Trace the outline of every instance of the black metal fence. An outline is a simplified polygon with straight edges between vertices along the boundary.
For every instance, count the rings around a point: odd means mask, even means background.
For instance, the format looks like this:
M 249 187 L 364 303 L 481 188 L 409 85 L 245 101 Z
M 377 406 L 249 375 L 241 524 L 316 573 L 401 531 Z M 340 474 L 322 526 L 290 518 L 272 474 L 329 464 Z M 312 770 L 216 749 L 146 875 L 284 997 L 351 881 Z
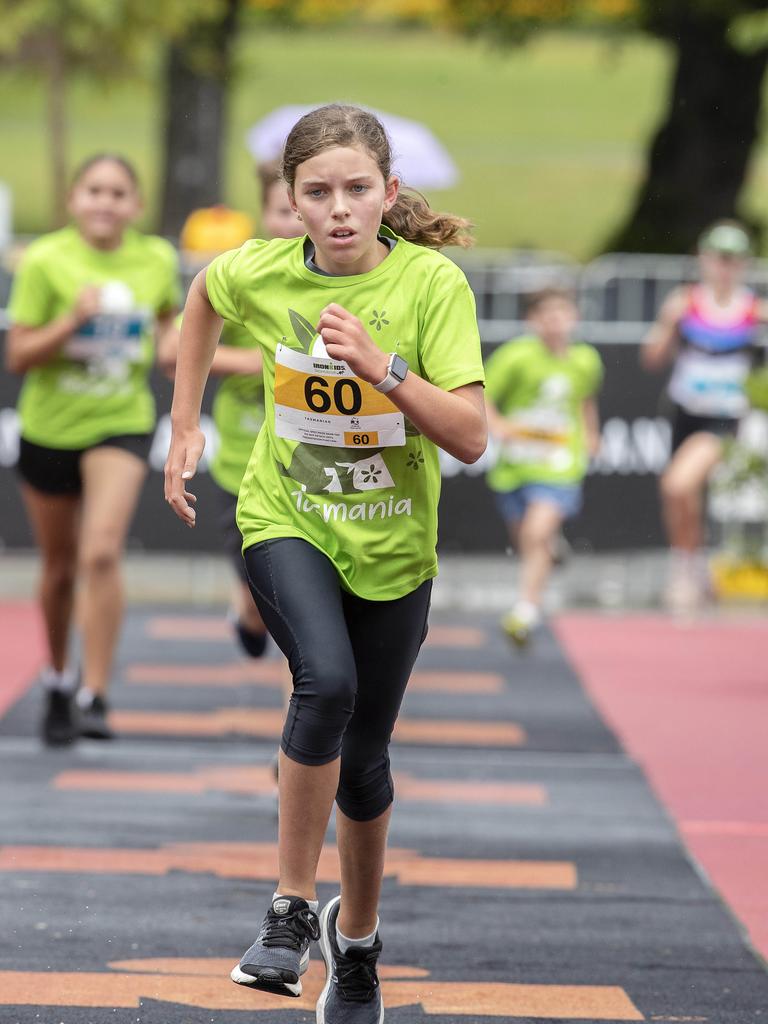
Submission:
M 579 336 L 598 345 L 605 365 L 605 383 L 599 399 L 603 444 L 586 481 L 584 511 L 568 525 L 568 534 L 577 548 L 600 550 L 642 548 L 662 544 L 656 481 L 669 456 L 670 433 L 665 414 L 664 379 L 647 375 L 639 367 L 638 353 L 641 340 L 665 293 L 676 284 L 694 277 L 694 262 L 684 257 L 610 256 L 583 267 L 553 255 L 476 252 L 461 261 L 477 299 L 479 320 L 486 353 L 523 330 L 523 299 L 528 292 L 552 283 L 569 285 L 577 292 L 583 315 Z M 159 415 L 151 457 L 151 470 L 131 532 L 130 546 L 146 550 L 219 549 L 211 484 L 203 465 L 195 485 L 199 496 L 198 527 L 193 533 L 182 527 L 163 502 L 161 471 L 168 445 L 171 384 L 157 374 L 153 380 Z M 447 456 L 442 459 L 444 484 L 441 505 L 441 548 L 453 551 L 497 551 L 505 546 L 505 535 L 483 478 L 493 454 L 492 446 L 476 466 L 464 466 Z M 4 372 L 0 376 L 0 544 L 10 548 L 31 546 L 31 539 L 13 473 L 18 443 L 15 404 L 19 380 Z M 209 436 L 209 454 L 217 442 L 210 415 L 211 388 L 204 402 L 204 427 Z M 752 283 L 762 291 L 768 291 L 768 264 L 755 264 Z M 0 278 L 0 307 L 9 282 Z

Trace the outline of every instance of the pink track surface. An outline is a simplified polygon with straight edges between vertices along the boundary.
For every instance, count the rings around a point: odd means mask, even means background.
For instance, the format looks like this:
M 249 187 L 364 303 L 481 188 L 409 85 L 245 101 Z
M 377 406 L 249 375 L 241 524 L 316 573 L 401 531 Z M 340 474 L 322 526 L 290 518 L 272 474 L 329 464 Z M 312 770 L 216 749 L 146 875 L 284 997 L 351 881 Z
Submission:
M 687 845 L 748 931 L 755 947 L 768 958 L 768 622 L 756 619 L 681 624 L 661 616 L 606 616 L 574 613 L 561 615 L 555 623 L 555 633 L 603 717 L 620 738 L 629 754 L 638 760 L 677 823 Z
M 20 603 L 0 603 L 0 648 L 3 660 L 2 671 L 0 678 L 0 717 L 32 686 L 35 675 L 44 660 L 44 649 L 42 629 L 37 606 L 30 602 Z

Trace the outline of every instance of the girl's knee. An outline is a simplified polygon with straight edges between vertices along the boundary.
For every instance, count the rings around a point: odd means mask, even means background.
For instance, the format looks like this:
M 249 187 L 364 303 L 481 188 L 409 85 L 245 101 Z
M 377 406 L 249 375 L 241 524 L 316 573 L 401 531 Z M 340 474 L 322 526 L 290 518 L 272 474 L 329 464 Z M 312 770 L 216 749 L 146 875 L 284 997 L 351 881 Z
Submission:
M 527 524 L 523 523 L 520 531 L 519 540 L 519 545 L 522 550 L 529 550 L 535 548 L 544 548 L 550 546 L 554 535 L 556 531 L 548 527 L 545 527 L 538 523 L 531 523 Z
M 699 492 L 699 488 L 694 485 L 682 475 L 674 471 L 667 471 L 662 476 L 660 482 L 660 489 L 662 497 L 666 502 L 684 502 L 695 498 Z
M 356 758 L 350 759 L 345 749 L 341 763 L 339 784 L 336 800 L 338 806 L 345 815 L 354 821 L 369 821 L 383 814 L 393 802 L 394 788 L 388 756 L 379 753 L 364 760 Z
M 294 688 L 283 733 L 282 747 L 287 756 L 303 764 L 316 765 L 328 763 L 339 756 L 345 731 L 354 711 L 357 683 L 354 671 L 332 660 L 327 660 L 320 666 L 302 665 L 294 678 Z
M 55 591 L 58 595 L 67 595 L 73 590 L 76 578 L 77 566 L 76 558 L 74 554 L 70 556 L 46 559 L 43 568 L 43 582 L 46 589 Z
M 343 718 L 345 725 L 354 710 L 357 687 L 356 673 L 353 664 L 345 665 L 330 652 L 330 656 L 323 659 L 323 663 L 312 666 L 304 666 L 295 679 L 295 696 L 302 703 L 311 704 L 317 713 L 332 718 Z
M 86 575 L 104 575 L 116 571 L 119 565 L 121 556 L 120 546 L 108 540 L 100 541 L 96 540 L 86 545 L 83 549 L 80 556 L 80 570 Z

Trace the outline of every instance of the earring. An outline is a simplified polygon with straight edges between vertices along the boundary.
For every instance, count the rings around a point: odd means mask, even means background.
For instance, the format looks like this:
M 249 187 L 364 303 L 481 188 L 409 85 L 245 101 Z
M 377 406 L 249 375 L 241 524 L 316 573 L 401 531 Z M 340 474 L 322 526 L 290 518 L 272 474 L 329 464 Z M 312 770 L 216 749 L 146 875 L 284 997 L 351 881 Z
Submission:
M 299 221 L 302 221 L 303 219 L 301 214 L 299 213 L 297 213 L 297 217 Z

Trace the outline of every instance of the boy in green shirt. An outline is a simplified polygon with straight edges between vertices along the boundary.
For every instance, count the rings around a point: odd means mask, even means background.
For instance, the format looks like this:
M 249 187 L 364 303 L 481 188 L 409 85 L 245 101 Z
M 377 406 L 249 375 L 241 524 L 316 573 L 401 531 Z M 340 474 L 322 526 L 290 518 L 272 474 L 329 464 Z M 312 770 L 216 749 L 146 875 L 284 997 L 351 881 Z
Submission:
M 521 580 L 518 601 L 501 622 L 505 631 L 516 644 L 524 645 L 540 620 L 542 594 L 552 568 L 554 546 L 562 523 L 581 509 L 581 485 L 590 457 L 599 448 L 599 423 L 595 396 L 602 382 L 603 369 L 600 357 L 592 346 L 571 340 L 579 314 L 571 293 L 551 287 L 534 295 L 528 305 L 529 334 L 497 347 L 486 365 L 486 399 L 489 429 L 499 445 L 499 459 L 487 475 L 488 485 L 496 494 L 498 508 L 521 559 Z

